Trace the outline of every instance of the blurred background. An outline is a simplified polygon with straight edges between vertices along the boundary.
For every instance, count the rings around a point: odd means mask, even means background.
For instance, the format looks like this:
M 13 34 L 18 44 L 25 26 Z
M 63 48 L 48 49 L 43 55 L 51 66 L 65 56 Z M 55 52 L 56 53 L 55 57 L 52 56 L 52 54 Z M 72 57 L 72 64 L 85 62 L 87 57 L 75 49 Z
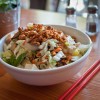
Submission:
M 50 11 L 55 12 L 65 13 L 67 11 L 65 10 L 67 6 L 71 6 L 75 8 L 76 10 L 76 15 L 80 16 L 87 17 L 87 9 L 88 5 L 93 4 L 93 5 L 97 5 L 98 7 L 99 8 L 100 8 L 100 0 L 21 0 L 21 7 L 25 9 L 37 9 Z M 99 16 L 100 19 L 100 9 L 97 10 L 99 11 L 97 12 Z

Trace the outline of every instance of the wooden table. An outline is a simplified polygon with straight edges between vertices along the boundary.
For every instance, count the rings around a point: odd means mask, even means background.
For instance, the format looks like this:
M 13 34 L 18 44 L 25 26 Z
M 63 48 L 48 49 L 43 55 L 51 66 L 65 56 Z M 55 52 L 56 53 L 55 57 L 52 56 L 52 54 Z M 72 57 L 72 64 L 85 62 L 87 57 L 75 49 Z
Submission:
M 100 58 L 100 36 L 99 34 L 95 41 L 93 45 L 94 45 L 91 53 L 88 59 L 87 60 L 86 64 L 85 64 L 83 69 L 76 75 L 69 80 L 63 83 L 51 86 L 45 86 L 41 87 L 37 86 L 32 86 L 21 83 L 17 81 L 11 76 L 7 73 L 0 77 L 0 100 L 57 100 L 60 95 L 66 90 L 82 75 L 96 60 Z M 64 25 L 65 23 L 65 14 L 54 13 L 45 11 L 37 10 L 22 10 L 21 19 L 21 26 L 25 26 L 28 22 L 38 23 L 47 24 L 55 24 Z M 100 71 L 88 84 L 74 99 L 75 100 L 100 100 Z M 78 28 L 83 31 L 84 31 L 85 25 L 85 19 L 83 18 L 78 17 L 77 21 L 78 23 Z M 0 64 L 1 68 L 2 67 L 4 66 Z

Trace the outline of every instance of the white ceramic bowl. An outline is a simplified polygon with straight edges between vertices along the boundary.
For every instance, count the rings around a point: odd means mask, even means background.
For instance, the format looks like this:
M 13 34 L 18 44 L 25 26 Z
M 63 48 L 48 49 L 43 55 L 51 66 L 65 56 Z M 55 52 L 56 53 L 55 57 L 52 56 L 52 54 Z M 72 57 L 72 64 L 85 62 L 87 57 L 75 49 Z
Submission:
M 31 70 L 18 68 L 13 66 L 6 63 L 0 58 L 0 62 L 5 65 L 5 67 L 6 71 L 10 74 L 17 80 L 24 83 L 32 85 L 36 85 L 40 86 L 51 85 L 63 82 L 71 78 L 77 73 L 81 70 L 84 65 L 86 61 L 86 59 L 89 55 L 90 52 L 92 48 L 91 46 L 86 53 L 78 60 L 77 61 L 67 65 L 60 67 L 59 67 L 55 69 L 38 70 L 33 71 Z M 62 31 L 66 34 L 68 34 L 72 36 L 75 36 L 78 41 L 84 44 L 90 44 L 92 43 L 90 39 L 87 35 L 80 31 L 76 29 L 69 27 L 57 25 L 50 25 L 57 29 Z M 3 45 L 5 41 L 5 39 L 7 35 L 3 37 L 0 41 L 0 52 L 4 51 L 3 50 Z M 12 33 L 8 33 L 10 34 L 14 34 L 14 32 L 10 32 Z

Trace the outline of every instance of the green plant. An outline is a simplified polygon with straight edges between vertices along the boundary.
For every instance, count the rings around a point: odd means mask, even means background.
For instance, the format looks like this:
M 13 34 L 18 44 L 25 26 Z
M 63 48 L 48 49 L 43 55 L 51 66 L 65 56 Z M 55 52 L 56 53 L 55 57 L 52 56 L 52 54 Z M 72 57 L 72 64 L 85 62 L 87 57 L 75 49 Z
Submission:
M 16 8 L 19 3 L 19 0 L 0 0 L 0 12 L 5 12 L 9 10 L 11 10 L 15 8 Z

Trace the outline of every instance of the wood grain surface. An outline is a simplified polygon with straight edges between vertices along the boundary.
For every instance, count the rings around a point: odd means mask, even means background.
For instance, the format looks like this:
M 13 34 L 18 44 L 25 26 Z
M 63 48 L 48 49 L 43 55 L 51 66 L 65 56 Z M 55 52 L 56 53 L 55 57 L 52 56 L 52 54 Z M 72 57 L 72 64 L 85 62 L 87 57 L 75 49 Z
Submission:
M 49 86 L 33 86 L 24 84 L 17 81 L 9 74 L 5 71 L 3 70 L 2 66 L 4 65 L 0 64 L 0 100 L 58 100 L 59 96 L 71 86 L 86 70 L 98 59 L 100 59 L 100 32 L 97 37 L 92 37 L 93 41 L 93 48 L 91 53 L 88 58 L 84 67 L 80 72 L 69 80 L 60 84 Z M 35 23 L 50 24 L 54 24 L 65 25 L 65 14 L 56 13 L 39 10 L 22 10 L 21 15 L 21 26 L 26 26 L 27 23 L 31 22 Z M 100 100 L 100 71 L 88 84 L 74 99 L 75 100 Z M 84 31 L 85 27 L 85 19 L 80 17 L 78 17 L 77 20 L 77 26 L 80 30 Z

